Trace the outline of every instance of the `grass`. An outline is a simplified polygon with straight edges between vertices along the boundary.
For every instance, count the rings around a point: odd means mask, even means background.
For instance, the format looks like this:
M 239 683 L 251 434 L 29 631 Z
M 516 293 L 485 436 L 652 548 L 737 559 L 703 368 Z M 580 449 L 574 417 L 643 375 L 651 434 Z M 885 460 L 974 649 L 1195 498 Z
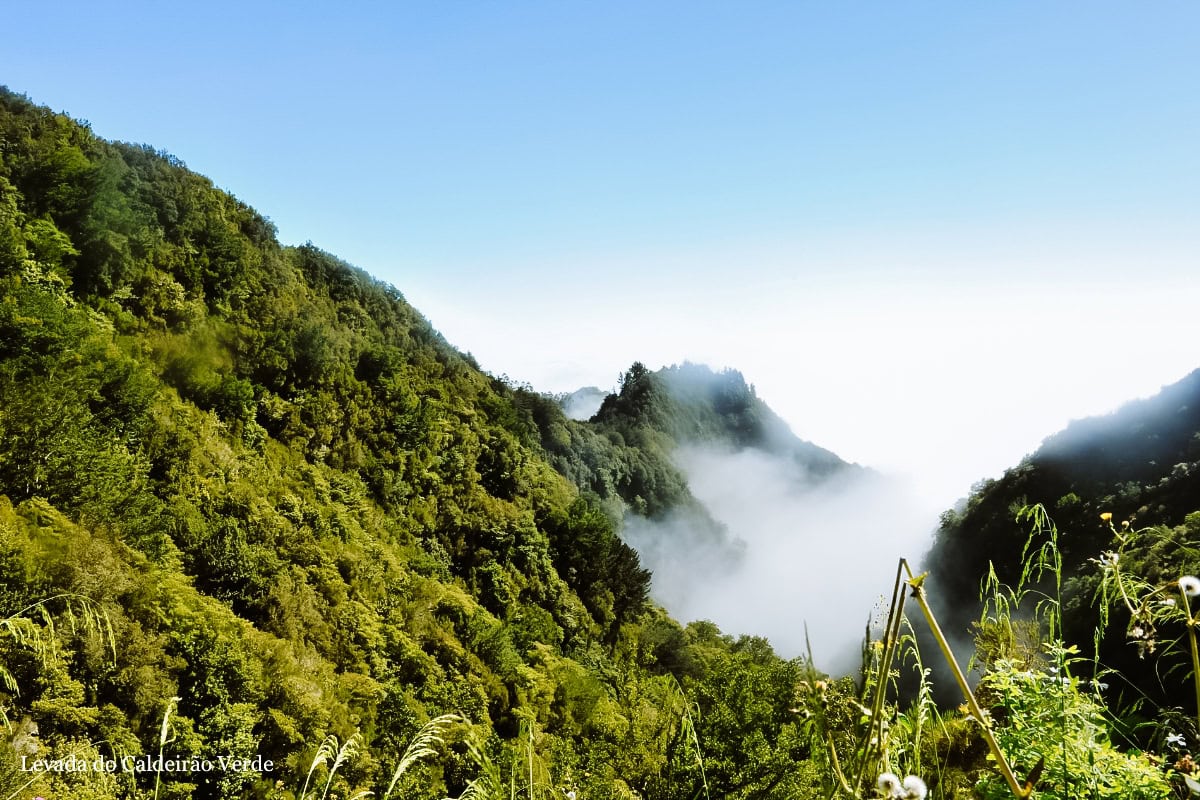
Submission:
M 383 795 L 383 800 L 389 798 L 403 775 L 413 766 L 421 760 L 435 756 L 445 744 L 445 734 L 450 728 L 469 724 L 465 717 L 454 713 L 441 715 L 426 723 L 412 739 L 402 755 L 394 771 L 388 786 Z
M 115 636 L 109 615 L 87 596 L 71 593 L 62 593 L 35 602 L 0 620 L 0 636 L 6 636 L 33 653 L 44 666 L 57 656 L 58 629 L 51 611 L 51 605 L 61 601 L 63 608 L 62 613 L 72 634 L 81 632 L 99 637 L 111 652 L 113 662 L 117 657 Z M 4 664 L 0 662 L 0 684 L 15 694 L 21 693 L 16 678 Z M 2 720 L 7 729 L 8 721 L 6 714 Z

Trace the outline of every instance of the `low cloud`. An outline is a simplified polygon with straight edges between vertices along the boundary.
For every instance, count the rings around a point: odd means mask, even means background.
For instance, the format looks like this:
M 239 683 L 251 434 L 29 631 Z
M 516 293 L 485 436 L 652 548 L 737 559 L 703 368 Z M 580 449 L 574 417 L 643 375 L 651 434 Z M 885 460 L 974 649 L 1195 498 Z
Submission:
M 561 397 L 559 401 L 565 415 L 571 419 L 581 421 L 590 419 L 599 409 L 608 393 L 596 387 L 584 387 Z
M 730 452 L 707 447 L 685 447 L 676 452 L 677 463 L 687 476 L 693 494 L 727 530 L 730 538 L 719 543 L 700 533 L 684 514 L 653 522 L 632 516 L 626 523 L 623 534 L 653 572 L 653 596 L 676 617 L 685 620 L 706 619 L 716 622 L 726 633 L 765 635 L 783 657 L 804 655 L 806 623 L 817 665 L 834 673 L 855 669 L 866 622 L 885 613 L 899 556 L 916 563 L 928 547 L 937 519 L 936 511 L 920 507 L 911 488 L 898 480 L 863 470 L 848 470 L 827 480 L 815 481 L 793 459 L 753 449 Z M 730 557 L 729 539 L 736 543 L 735 557 Z

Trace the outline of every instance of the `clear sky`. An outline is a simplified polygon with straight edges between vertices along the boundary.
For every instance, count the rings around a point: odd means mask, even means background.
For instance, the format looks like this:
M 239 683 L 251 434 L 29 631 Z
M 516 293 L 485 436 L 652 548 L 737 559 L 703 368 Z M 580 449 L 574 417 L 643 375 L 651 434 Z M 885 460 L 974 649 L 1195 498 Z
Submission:
M 689 358 L 739 368 L 798 433 L 848 458 L 910 476 L 933 505 L 944 508 L 978 479 L 1011 465 L 1069 419 L 1110 409 L 1199 368 L 1200 148 L 1200 6 L 1192 2 L 1129 3 L 531 2 L 117 4 L 12 2 L 6 9 L 0 83 L 89 122 L 101 136 L 147 143 L 171 152 L 274 220 L 285 243 L 311 242 L 393 283 L 455 343 L 491 370 L 554 392 L 594 383 L 608 389 L 635 358 L 655 367 Z

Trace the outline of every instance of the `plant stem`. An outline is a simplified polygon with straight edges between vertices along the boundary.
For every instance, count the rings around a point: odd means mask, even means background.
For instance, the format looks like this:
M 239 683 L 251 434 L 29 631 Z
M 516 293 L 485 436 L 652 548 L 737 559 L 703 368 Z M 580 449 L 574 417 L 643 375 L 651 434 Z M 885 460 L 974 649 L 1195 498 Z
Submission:
M 879 664 L 869 728 L 862 752 L 862 758 L 857 773 L 855 787 L 861 787 L 866 776 L 866 772 L 872 761 L 877 760 L 883 749 L 883 723 L 882 716 L 887 686 L 887 680 L 899 641 L 899 631 L 903 617 L 903 608 L 905 596 L 902 586 L 902 580 L 905 563 L 903 557 L 898 563 L 891 604 L 884 636 L 884 651 Z
M 1197 709 L 1197 719 L 1198 729 L 1200 729 L 1200 650 L 1198 650 L 1196 631 L 1196 621 L 1190 607 L 1190 599 L 1181 586 L 1180 591 L 1184 607 L 1187 614 L 1187 622 L 1186 626 L 1189 639 L 1193 668 L 1193 679 L 1195 690 Z
M 836 747 L 830 732 L 826 729 L 825 737 L 831 761 L 831 765 L 839 784 L 830 796 L 831 798 L 837 794 L 838 787 L 850 797 L 856 797 L 855 792 L 850 786 L 840 766 L 836 751 Z
M 982 733 L 1004 777 L 1015 796 L 1023 800 L 1031 794 L 1032 787 L 1022 787 L 992 734 L 986 718 L 973 693 L 927 601 L 923 588 L 924 576 L 914 577 L 905 560 L 905 567 L 910 577 L 909 584 L 912 588 L 913 596 L 920 606 L 933 634 L 937 640 L 945 660 L 951 668 L 956 680 L 972 714 L 980 724 Z

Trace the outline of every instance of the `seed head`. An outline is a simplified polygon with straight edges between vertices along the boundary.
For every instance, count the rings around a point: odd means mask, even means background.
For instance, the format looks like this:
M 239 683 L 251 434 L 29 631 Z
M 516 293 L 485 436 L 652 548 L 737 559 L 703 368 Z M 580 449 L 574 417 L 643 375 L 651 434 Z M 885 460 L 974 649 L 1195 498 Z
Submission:
M 904 790 L 903 798 L 909 798 L 913 800 L 925 800 L 928 791 L 925 783 L 921 778 L 911 775 L 905 778 L 902 785 Z
M 901 797 L 902 787 L 899 777 L 889 772 L 886 772 L 879 775 L 876 784 L 878 790 L 887 798 L 897 798 Z
M 1178 584 L 1185 595 L 1189 598 L 1200 596 L 1200 578 L 1189 575 L 1185 575 L 1179 579 Z

